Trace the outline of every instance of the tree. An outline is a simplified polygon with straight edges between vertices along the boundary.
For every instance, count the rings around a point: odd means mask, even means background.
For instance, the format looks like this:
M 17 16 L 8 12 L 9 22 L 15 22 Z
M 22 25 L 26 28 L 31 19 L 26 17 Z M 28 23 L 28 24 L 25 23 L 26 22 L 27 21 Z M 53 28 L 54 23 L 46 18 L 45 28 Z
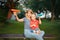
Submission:
M 35 11 L 36 11 L 43 8 L 45 4 L 44 0 L 28 0 L 30 1 L 26 1 L 25 4 L 26 6 L 34 10 Z
M 55 17 L 54 12 L 55 8 L 54 10 L 55 6 L 55 0 L 50 0 L 51 5 L 51 9 L 52 15 L 51 21 L 53 21 Z

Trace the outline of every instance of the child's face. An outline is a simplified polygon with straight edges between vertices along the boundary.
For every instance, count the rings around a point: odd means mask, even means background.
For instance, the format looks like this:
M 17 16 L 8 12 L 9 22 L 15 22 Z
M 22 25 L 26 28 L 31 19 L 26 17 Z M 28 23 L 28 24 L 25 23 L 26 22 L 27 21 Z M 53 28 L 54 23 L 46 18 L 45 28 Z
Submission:
M 35 14 L 32 14 L 31 17 L 32 20 L 35 20 L 36 18 Z

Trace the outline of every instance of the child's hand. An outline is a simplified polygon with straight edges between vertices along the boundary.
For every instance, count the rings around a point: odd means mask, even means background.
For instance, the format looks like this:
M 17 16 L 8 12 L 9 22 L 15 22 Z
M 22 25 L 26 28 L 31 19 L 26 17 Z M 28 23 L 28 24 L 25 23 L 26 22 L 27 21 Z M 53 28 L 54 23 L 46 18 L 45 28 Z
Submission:
M 36 26 L 34 23 L 33 26 Z

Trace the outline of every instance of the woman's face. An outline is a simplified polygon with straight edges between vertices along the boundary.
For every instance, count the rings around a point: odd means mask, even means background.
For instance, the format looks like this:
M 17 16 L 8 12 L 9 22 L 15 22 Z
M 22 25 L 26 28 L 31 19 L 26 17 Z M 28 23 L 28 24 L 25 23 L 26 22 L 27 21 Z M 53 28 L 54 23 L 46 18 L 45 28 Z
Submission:
M 31 17 L 32 13 L 30 12 L 28 12 L 27 15 L 29 17 Z
M 26 13 L 26 16 L 30 18 L 33 12 L 32 10 L 28 10 Z

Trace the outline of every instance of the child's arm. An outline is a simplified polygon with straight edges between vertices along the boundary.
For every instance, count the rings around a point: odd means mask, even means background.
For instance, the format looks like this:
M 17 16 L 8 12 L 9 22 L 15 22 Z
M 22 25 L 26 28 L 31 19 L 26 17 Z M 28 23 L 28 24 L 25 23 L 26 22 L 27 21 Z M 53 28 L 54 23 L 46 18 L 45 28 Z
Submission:
M 32 28 L 30 29 L 34 30 L 36 28 L 34 26 L 36 25 L 33 24 L 29 26 Z
M 33 25 L 30 25 L 30 27 L 33 27 Z
M 42 23 L 40 17 L 39 18 L 39 24 L 41 24 Z

